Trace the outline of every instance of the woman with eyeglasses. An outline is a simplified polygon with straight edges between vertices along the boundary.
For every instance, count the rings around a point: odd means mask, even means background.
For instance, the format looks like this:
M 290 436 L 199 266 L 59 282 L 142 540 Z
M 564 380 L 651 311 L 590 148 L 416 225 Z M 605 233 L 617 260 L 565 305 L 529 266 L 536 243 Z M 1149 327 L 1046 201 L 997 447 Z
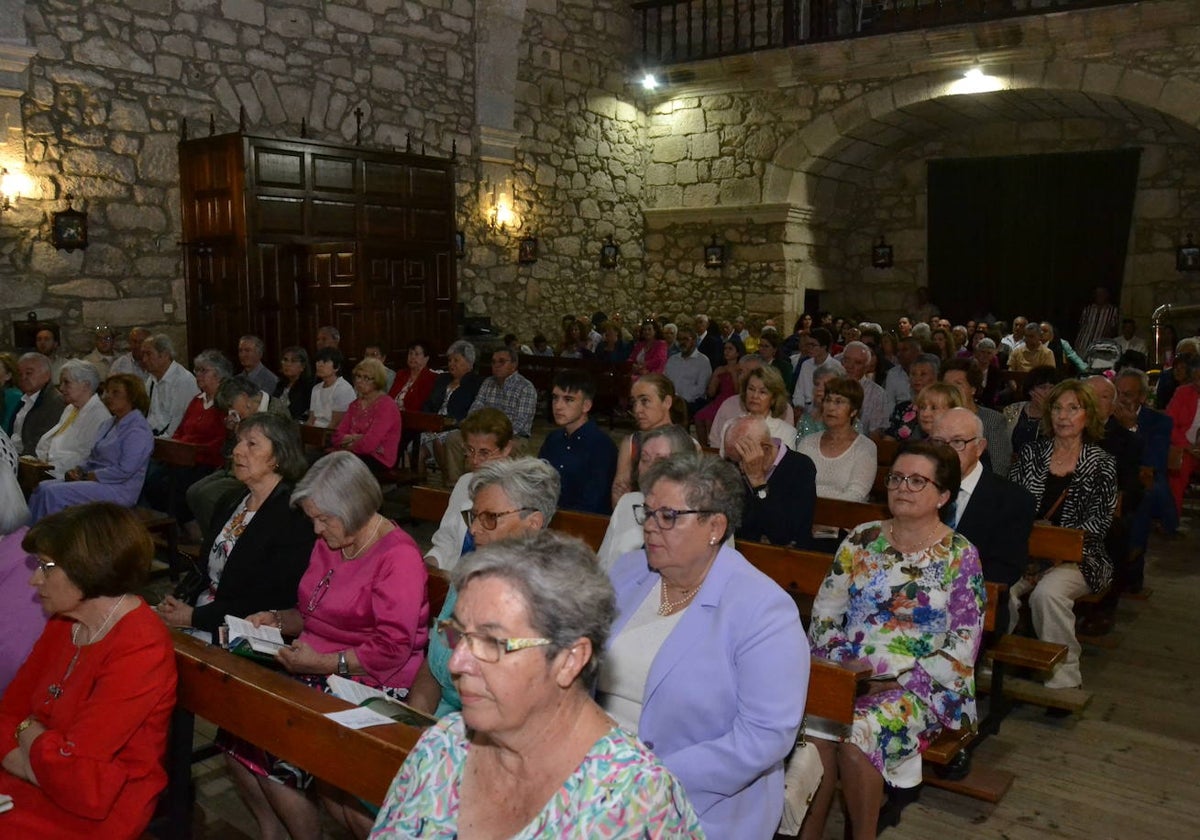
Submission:
M 315 462 L 290 496 L 309 518 L 317 538 L 307 568 L 300 581 L 295 608 L 257 612 L 246 617 L 255 626 L 273 626 L 295 641 L 276 652 L 277 661 L 300 680 L 321 691 L 333 673 L 404 697 L 423 660 L 430 619 L 425 566 L 414 539 L 378 512 L 383 498 L 378 484 L 360 458 L 347 452 L 334 452 Z M 239 792 L 258 823 L 259 837 L 281 837 L 285 831 L 295 840 L 321 837 L 320 812 L 309 791 L 314 777 L 272 754 L 223 732 L 218 737 Z
M 971 543 L 941 522 L 939 510 L 957 496 L 961 466 L 953 449 L 920 440 L 903 446 L 885 479 L 892 519 L 865 523 L 851 531 L 836 552 L 832 566 L 814 600 L 809 635 L 814 655 L 836 662 L 869 664 L 871 672 L 867 692 L 855 700 L 854 722 L 848 726 L 811 717 L 805 727 L 820 755 L 825 772 L 800 835 L 803 840 L 819 840 L 840 780 L 855 840 L 875 838 L 879 827 L 889 824 L 881 813 L 885 789 L 912 789 L 922 782 L 920 755 L 944 728 L 957 729 L 975 722 L 974 665 L 982 638 L 985 591 L 979 554 Z
M 559 473 L 546 462 L 530 457 L 512 460 L 495 460 L 480 467 L 469 478 L 470 507 L 459 514 L 467 525 L 469 540 L 463 551 L 463 562 L 474 551 L 494 543 L 547 528 L 555 513 L 560 487 Z M 435 634 L 431 637 L 426 661 L 418 673 L 407 701 L 412 706 L 440 718 L 463 707 L 453 679 L 450 665 L 453 649 L 446 645 L 444 637 Z M 451 587 L 437 621 L 444 621 L 453 616 L 458 595 L 457 590 Z
M 308 415 L 314 383 L 307 352 L 303 347 L 291 346 L 283 350 L 280 362 L 280 377 L 272 397 L 283 400 L 288 407 L 289 414 L 298 422 L 303 423 Z
M 617 617 L 600 676 L 598 700 L 625 730 L 636 733 L 682 783 L 708 837 L 771 840 L 783 812 L 784 758 L 791 752 L 804 711 L 809 671 L 808 648 L 794 600 L 736 551 L 722 544 L 740 525 L 744 490 L 737 467 L 716 457 L 687 453 L 656 462 L 644 474 L 645 502 L 633 509 L 643 527 L 644 547 L 620 557 L 609 573 L 617 596 Z
M 168 630 L 136 593 L 145 584 L 154 552 L 151 537 L 135 514 L 119 504 L 100 502 L 73 506 L 34 525 L 23 538 L 22 547 L 37 559 L 29 581 L 50 620 L 0 701 L 0 731 L 6 739 L 0 773 L 0 792 L 12 797 L 14 808 L 0 815 L 0 833 L 5 837 L 74 840 L 78 838 L 140 838 L 167 782 L 164 767 L 169 719 L 176 702 L 176 666 Z
M 1114 567 L 1105 545 L 1117 503 L 1118 479 L 1115 459 L 1097 444 L 1105 432 L 1092 391 L 1079 380 L 1067 380 L 1055 386 L 1047 398 L 1041 424 L 1044 437 L 1026 445 L 1018 455 L 1009 478 L 1027 490 L 1036 498 L 1036 519 L 1064 527 L 1084 530 L 1083 560 L 1079 563 L 1063 563 L 1043 571 L 1038 577 L 1024 577 L 1010 588 L 1010 632 L 1016 627 L 1021 599 L 1028 595 L 1034 631 L 1039 639 L 1067 646 L 1067 654 L 1044 683 L 1047 688 L 1075 688 L 1083 684 L 1079 663 L 1081 648 L 1075 636 L 1074 598 L 1103 589 L 1111 583 Z
M 366 358 L 353 368 L 354 389 L 357 396 L 339 422 L 332 436 L 332 448 L 351 452 L 360 458 L 373 474 L 380 476 L 396 464 L 402 428 L 400 408 L 386 394 L 386 368 L 378 359 Z
M 485 545 L 457 566 L 452 583 L 460 594 L 452 614 L 439 623 L 439 632 L 451 654 L 448 666 L 464 701 L 461 713 L 451 713 L 424 733 L 394 779 L 370 837 L 384 840 L 421 837 L 437 840 L 474 836 L 551 840 L 562 838 L 693 838 L 701 836 L 697 818 L 678 779 L 629 731 L 617 725 L 590 697 L 614 613 L 613 591 L 588 549 L 573 538 L 544 531 Z
M 827 380 L 821 414 L 826 429 L 801 438 L 795 450 L 811 458 L 817 470 L 817 497 L 862 502 L 867 500 L 877 472 L 877 448 L 873 441 L 855 429 L 855 421 L 861 413 L 864 392 L 858 381 L 842 376 Z

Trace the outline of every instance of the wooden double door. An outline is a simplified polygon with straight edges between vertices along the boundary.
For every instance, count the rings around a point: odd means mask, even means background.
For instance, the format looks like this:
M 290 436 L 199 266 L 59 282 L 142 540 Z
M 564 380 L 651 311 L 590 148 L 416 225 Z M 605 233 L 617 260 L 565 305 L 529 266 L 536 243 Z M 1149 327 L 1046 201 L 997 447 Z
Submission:
M 233 134 L 180 143 L 180 159 L 186 259 L 189 355 L 211 346 L 233 354 L 240 334 L 260 335 L 268 347 L 267 363 L 274 367 L 282 348 L 295 344 L 313 351 L 317 328 L 332 324 L 341 332 L 343 353 L 357 359 L 366 344 L 380 344 L 395 360 L 408 341 L 423 337 L 440 350 L 456 337 L 453 189 L 450 161 L 298 141 L 279 141 Z

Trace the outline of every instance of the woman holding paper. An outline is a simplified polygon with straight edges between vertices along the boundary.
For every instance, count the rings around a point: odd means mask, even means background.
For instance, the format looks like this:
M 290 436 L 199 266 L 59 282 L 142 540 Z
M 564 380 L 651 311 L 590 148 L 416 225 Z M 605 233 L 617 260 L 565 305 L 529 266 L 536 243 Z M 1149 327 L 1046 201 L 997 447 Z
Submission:
M 257 611 L 285 608 L 294 604 L 298 584 L 307 566 L 315 538 L 304 512 L 290 505 L 291 485 L 303 475 L 307 465 L 296 423 L 285 416 L 260 411 L 240 422 L 232 456 L 233 474 L 247 487 L 247 495 L 229 500 L 214 518 L 209 539 L 199 555 L 207 561 L 202 573 L 189 575 L 173 596 L 168 596 L 157 606 L 158 613 L 169 626 L 191 628 L 213 634 L 227 615 L 242 617 Z
M 306 513 L 318 538 L 298 588 L 296 608 L 258 612 L 246 617 L 255 626 L 272 626 L 296 640 L 275 655 L 286 669 L 315 688 L 324 689 L 327 676 L 334 674 L 405 695 L 423 661 L 430 617 L 426 588 L 427 571 L 417 545 L 407 533 L 377 512 L 383 500 L 379 485 L 359 457 L 343 450 L 318 459 L 292 493 L 291 502 Z M 220 739 L 240 794 L 256 818 L 261 838 L 320 838 L 320 811 L 308 792 L 314 777 L 250 744 L 222 735 Z
M 147 826 L 167 779 L 163 767 L 169 718 L 176 699 L 175 657 L 167 630 L 135 593 L 144 584 L 153 554 L 152 540 L 137 516 L 119 505 L 105 502 L 77 505 L 39 521 L 24 537 L 22 547 L 37 558 L 38 566 L 29 580 L 50 618 L 46 628 L 0 701 L 0 735 L 4 740 L 0 793 L 12 797 L 15 808 L 0 815 L 0 837 L 41 839 L 138 838 Z

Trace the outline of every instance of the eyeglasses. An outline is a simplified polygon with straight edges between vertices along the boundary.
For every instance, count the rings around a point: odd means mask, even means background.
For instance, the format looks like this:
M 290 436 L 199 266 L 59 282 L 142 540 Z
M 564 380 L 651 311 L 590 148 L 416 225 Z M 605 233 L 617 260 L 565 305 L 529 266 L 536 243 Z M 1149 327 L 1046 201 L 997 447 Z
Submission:
M 319 581 L 311 594 L 306 606 L 306 610 L 308 614 L 312 614 L 323 598 L 329 589 L 334 571 L 334 569 L 330 569 Z
M 939 445 L 946 445 L 958 452 L 962 452 L 971 443 L 979 439 L 978 436 L 965 439 L 959 438 L 948 439 L 940 437 L 931 437 L 929 442 Z
M 652 518 L 661 530 L 670 530 L 674 528 L 679 517 L 690 514 L 704 516 L 718 513 L 718 511 L 694 509 L 684 510 L 678 510 L 667 507 L 652 509 L 643 504 L 633 505 L 634 518 L 638 525 L 643 525 Z
M 491 531 L 496 529 L 498 522 L 500 518 L 508 515 L 535 510 L 534 508 L 524 507 L 500 512 L 482 511 L 476 512 L 472 510 L 464 511 L 463 515 L 469 529 L 475 521 L 479 521 L 484 530 Z
M 48 577 L 50 570 L 57 567 L 56 562 L 44 560 L 37 556 L 36 560 L 38 567 L 44 577 Z
M 469 652 L 477 660 L 484 663 L 497 663 L 504 654 L 554 644 L 551 640 L 544 638 L 512 638 L 502 639 L 479 633 L 467 632 L 451 618 L 437 622 L 437 629 L 450 650 L 457 650 L 461 642 L 465 641 Z
M 1073 416 L 1085 410 L 1082 406 L 1075 405 L 1071 406 L 1057 405 L 1057 404 L 1051 407 L 1051 413 L 1061 415 Z
M 465 453 L 468 458 L 489 459 L 498 454 L 500 449 L 482 448 L 477 449 L 473 447 L 467 446 L 463 448 Z
M 823 403 L 827 405 L 851 405 L 851 401 L 847 398 L 839 395 L 826 395 L 823 400 Z
M 911 492 L 920 492 L 928 485 L 932 485 L 936 488 L 940 489 L 939 485 L 933 480 L 918 474 L 905 475 L 895 472 L 888 472 L 885 477 L 885 485 L 888 490 L 897 490 L 902 484 Z

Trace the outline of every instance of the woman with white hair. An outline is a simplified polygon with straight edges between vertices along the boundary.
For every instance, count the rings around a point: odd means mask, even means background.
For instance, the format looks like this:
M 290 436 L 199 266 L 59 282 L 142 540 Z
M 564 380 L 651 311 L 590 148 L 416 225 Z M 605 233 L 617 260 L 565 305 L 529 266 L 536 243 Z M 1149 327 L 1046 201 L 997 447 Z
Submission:
M 59 422 L 45 433 L 38 442 L 35 453 L 38 460 L 51 465 L 51 473 L 54 478 L 63 478 L 67 472 L 86 460 L 105 422 L 112 416 L 97 393 L 101 380 L 95 367 L 86 361 L 68 360 L 60 371 L 59 390 L 63 397 L 65 406 Z

